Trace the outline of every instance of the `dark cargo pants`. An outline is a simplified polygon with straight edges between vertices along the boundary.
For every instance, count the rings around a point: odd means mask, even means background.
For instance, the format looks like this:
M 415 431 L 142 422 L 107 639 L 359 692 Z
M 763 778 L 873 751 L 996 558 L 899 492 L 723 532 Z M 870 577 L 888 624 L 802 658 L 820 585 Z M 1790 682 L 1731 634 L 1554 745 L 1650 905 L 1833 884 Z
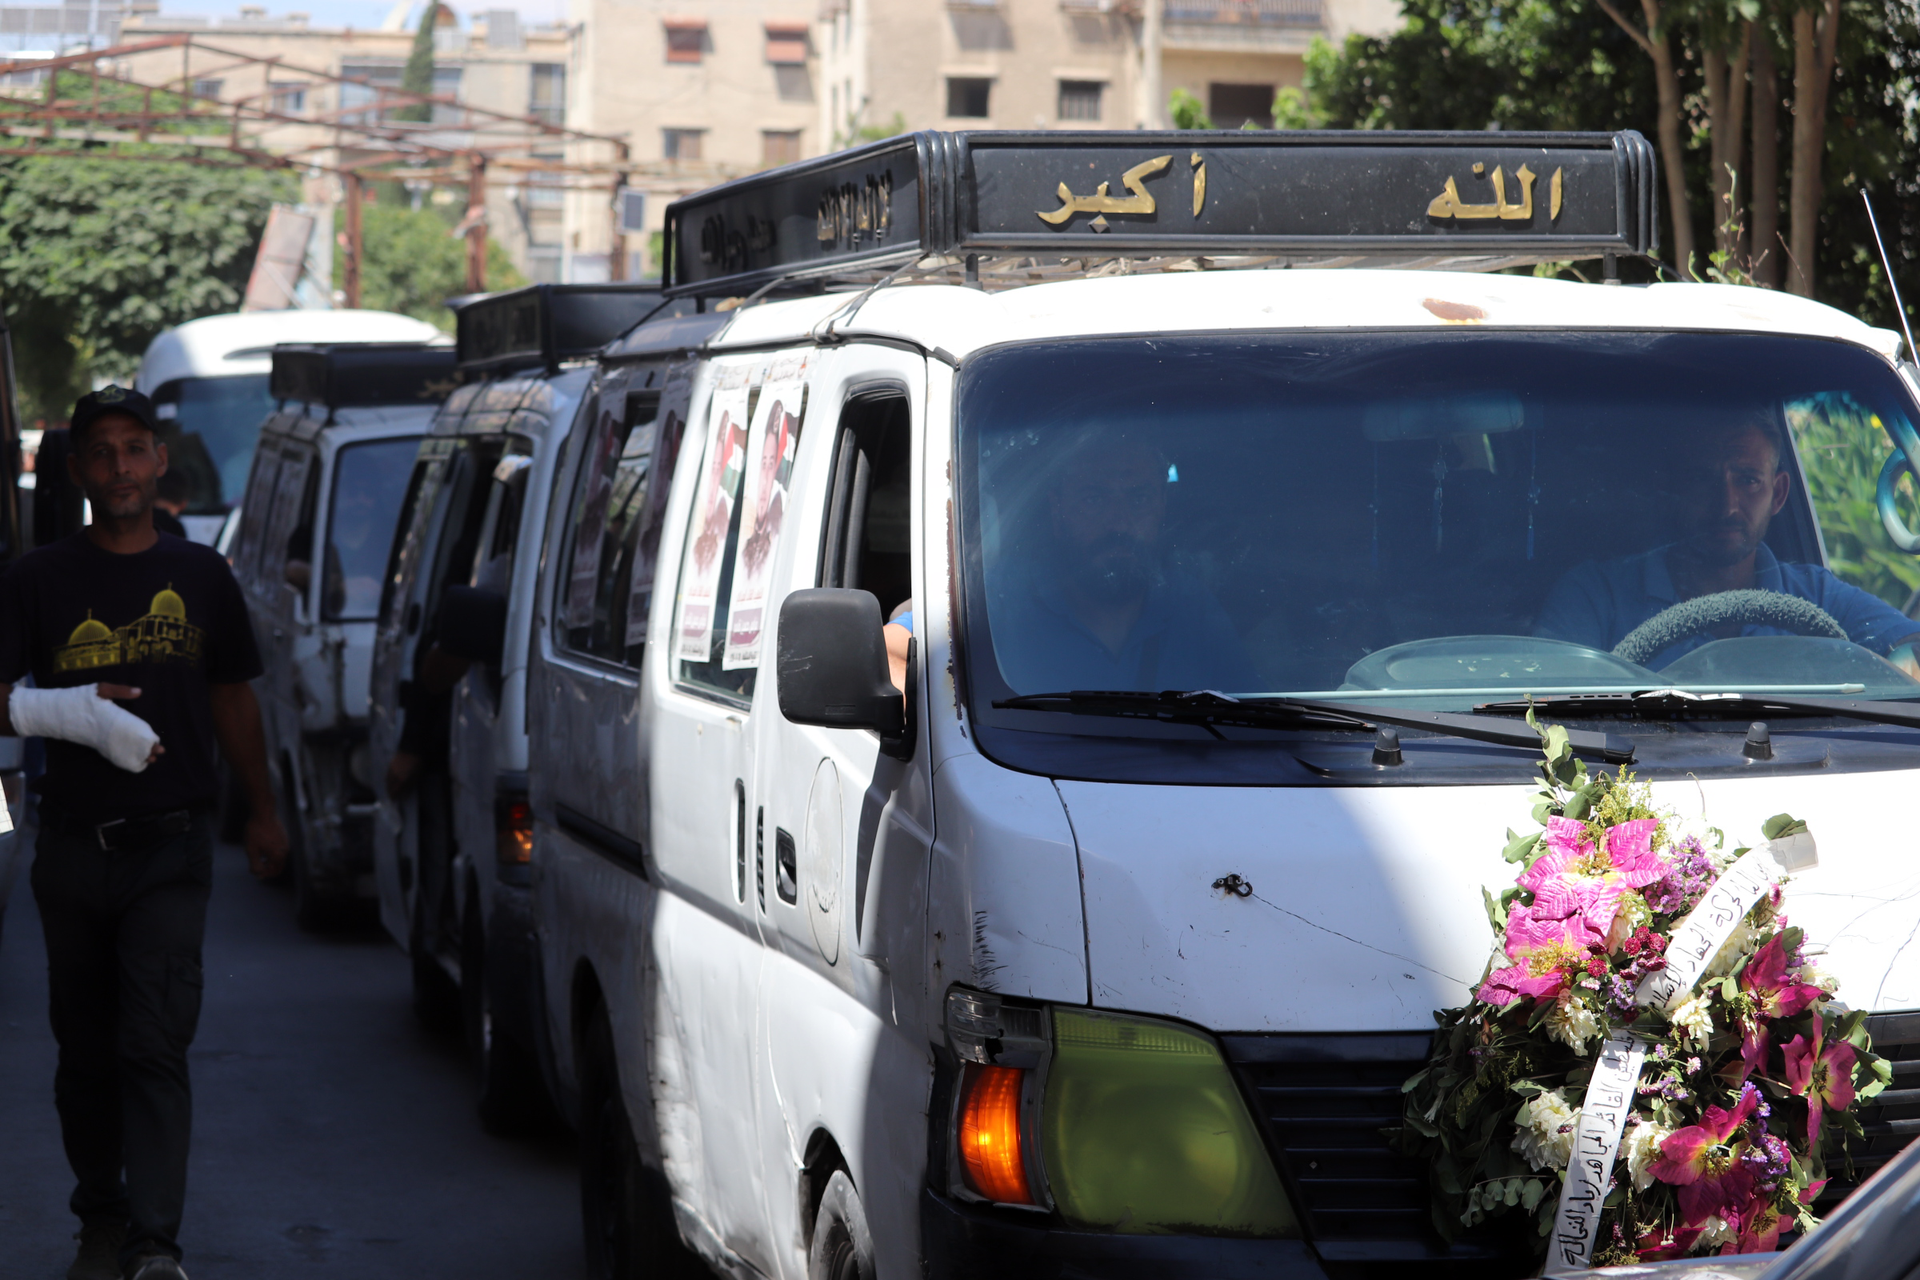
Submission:
M 78 1182 L 69 1204 L 76 1216 L 124 1215 L 130 1223 L 122 1264 L 145 1252 L 181 1256 L 176 1240 L 183 1211 L 191 1117 L 187 1054 L 199 1017 L 203 986 L 201 952 L 212 873 L 213 816 L 198 815 L 187 833 L 141 849 L 109 853 L 48 815 L 37 841 L 31 880 L 43 923 L 49 963 L 51 1022 L 59 1050 L 54 1092 L 66 1153 Z

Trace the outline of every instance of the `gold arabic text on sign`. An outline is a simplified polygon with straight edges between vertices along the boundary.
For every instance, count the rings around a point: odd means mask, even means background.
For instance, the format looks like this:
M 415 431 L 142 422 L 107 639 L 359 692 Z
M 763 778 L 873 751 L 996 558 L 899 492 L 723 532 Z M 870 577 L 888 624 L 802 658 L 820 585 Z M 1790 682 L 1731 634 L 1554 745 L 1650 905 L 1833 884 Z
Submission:
M 1454 177 L 1447 177 L 1442 193 L 1428 205 L 1428 217 L 1462 220 L 1496 219 L 1510 221 L 1530 221 L 1533 215 L 1533 186 L 1537 176 L 1524 163 L 1515 174 L 1521 185 L 1521 199 L 1515 203 L 1507 200 L 1506 176 L 1502 167 L 1496 167 L 1491 176 L 1495 202 L 1475 204 L 1461 199 Z M 1556 168 L 1550 180 L 1550 221 L 1558 218 L 1562 203 L 1563 189 L 1563 169 Z M 1476 176 L 1484 171 L 1484 164 L 1475 164 Z
M 1205 162 L 1199 152 L 1193 152 L 1190 158 L 1190 163 L 1194 171 L 1193 200 L 1192 205 L 1194 218 L 1198 218 L 1202 211 L 1206 190 L 1206 175 Z
M 1170 154 L 1145 161 L 1127 170 L 1121 179 L 1131 196 L 1119 197 L 1108 194 L 1109 183 L 1101 182 L 1092 196 L 1075 196 L 1065 182 L 1058 184 L 1057 193 L 1062 202 L 1060 208 L 1052 211 L 1036 211 L 1038 217 L 1052 225 L 1061 225 L 1078 212 L 1094 213 L 1153 214 L 1156 206 L 1153 196 L 1145 190 L 1144 179 L 1159 173 L 1170 165 L 1172 158 Z

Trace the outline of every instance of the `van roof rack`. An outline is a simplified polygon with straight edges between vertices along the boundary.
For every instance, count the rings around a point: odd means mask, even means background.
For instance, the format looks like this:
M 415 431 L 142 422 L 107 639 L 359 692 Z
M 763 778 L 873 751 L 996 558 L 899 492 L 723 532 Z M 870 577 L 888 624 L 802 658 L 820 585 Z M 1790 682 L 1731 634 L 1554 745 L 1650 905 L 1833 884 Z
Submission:
M 453 348 L 443 343 L 334 343 L 330 344 L 281 344 L 272 348 L 269 393 L 276 400 L 322 405 L 331 409 L 381 405 L 435 404 L 446 397 L 458 383 Z
M 1659 248 L 1654 152 L 1640 133 L 1322 131 L 919 132 L 725 183 L 672 203 L 666 211 L 665 292 L 669 297 L 817 291 L 864 285 L 918 263 L 917 279 L 953 279 L 993 287 L 1066 276 L 1223 267 L 1389 266 L 1481 271 L 1549 261 L 1650 256 Z
M 626 283 L 580 284 L 539 284 L 474 298 L 455 309 L 457 361 L 462 373 L 487 375 L 534 368 L 556 371 L 563 361 L 591 357 L 601 347 L 651 315 L 664 302 L 658 281 Z

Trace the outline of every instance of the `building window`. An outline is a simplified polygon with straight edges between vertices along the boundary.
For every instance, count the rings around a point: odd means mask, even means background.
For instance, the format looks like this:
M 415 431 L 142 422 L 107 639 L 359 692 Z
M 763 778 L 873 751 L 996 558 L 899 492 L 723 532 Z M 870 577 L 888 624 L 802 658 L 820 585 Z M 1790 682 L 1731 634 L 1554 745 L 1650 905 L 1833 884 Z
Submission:
M 278 114 L 287 115 L 300 115 L 306 112 L 306 85 L 302 83 L 272 83 L 270 87 L 272 105 L 271 110 Z
M 707 48 L 707 26 L 703 20 L 684 20 L 668 19 L 665 24 L 667 43 L 666 60 L 671 63 L 700 63 Z
M 220 97 L 224 81 L 217 79 L 200 78 L 193 80 L 191 93 L 194 97 L 199 98 L 216 100 Z
M 694 129 L 670 129 L 663 129 L 663 153 L 666 160 L 697 161 L 702 159 L 704 130 Z
M 762 132 L 763 146 L 763 164 L 768 167 L 793 163 L 801 159 L 801 132 L 797 130 L 767 130 Z
M 531 86 L 529 114 L 547 124 L 558 126 L 564 124 L 565 106 L 565 65 L 556 63 L 536 63 L 531 65 Z
M 805 24 L 767 23 L 765 27 L 766 43 L 765 52 L 766 62 L 776 65 L 804 65 L 807 60 L 809 51 L 809 29 Z
M 989 117 L 990 93 L 993 81 L 987 78 L 948 78 L 947 83 L 947 116 L 954 118 L 966 118 L 983 119 Z
M 1104 83 L 1096 81 L 1061 80 L 1059 84 L 1058 99 L 1058 118 L 1063 121 L 1081 121 L 1096 122 L 1100 120 Z
M 1250 123 L 1259 128 L 1271 128 L 1273 124 L 1273 105 L 1277 88 L 1270 84 L 1215 84 L 1209 84 L 1208 111 L 1214 126 L 1219 129 L 1238 129 Z

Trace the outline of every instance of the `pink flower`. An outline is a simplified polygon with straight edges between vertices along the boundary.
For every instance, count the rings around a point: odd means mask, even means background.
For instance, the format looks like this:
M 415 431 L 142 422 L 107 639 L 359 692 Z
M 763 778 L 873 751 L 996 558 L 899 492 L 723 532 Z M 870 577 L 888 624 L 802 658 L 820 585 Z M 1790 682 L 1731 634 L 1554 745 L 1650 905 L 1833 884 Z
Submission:
M 1774 1019 L 1795 1016 L 1821 997 L 1822 991 L 1818 986 L 1799 981 L 1797 968 L 1790 967 L 1785 953 L 1781 934 L 1776 933 L 1750 960 L 1740 979 L 1740 986 L 1753 997 L 1759 1018 Z
M 1520 998 L 1539 1000 L 1557 998 L 1569 985 L 1568 965 L 1553 963 L 1553 952 L 1523 959 L 1517 963 L 1490 973 L 1476 994 L 1479 1000 L 1490 1005 L 1505 1006 Z
M 1665 861 L 1650 848 L 1657 822 L 1647 818 L 1611 826 L 1598 849 L 1586 839 L 1587 825 L 1557 815 L 1549 817 L 1542 842 L 1547 850 L 1516 879 L 1518 884 L 1535 895 L 1529 911 L 1533 918 L 1545 920 L 1578 920 L 1590 946 L 1604 942 L 1613 926 L 1620 901 L 1626 892 L 1660 880 L 1668 873 Z
M 1732 1110 L 1709 1105 L 1700 1124 L 1679 1129 L 1661 1141 L 1661 1157 L 1650 1170 L 1656 1179 L 1679 1187 L 1677 1195 L 1683 1223 L 1696 1226 L 1718 1213 L 1731 1219 L 1744 1207 L 1753 1190 L 1753 1177 L 1741 1160 L 1746 1143 L 1734 1144 L 1733 1137 L 1760 1104 L 1759 1092 L 1747 1083 Z
M 1797 1036 L 1784 1047 L 1785 1077 L 1792 1094 L 1806 1097 L 1808 1106 L 1808 1140 L 1810 1148 L 1817 1149 L 1823 1110 L 1828 1108 L 1843 1111 L 1852 1105 L 1855 1095 L 1852 1078 L 1856 1055 L 1852 1045 L 1844 1040 L 1823 1048 L 1823 1021 L 1816 1017 L 1813 1023 L 1811 1042 L 1804 1036 Z

